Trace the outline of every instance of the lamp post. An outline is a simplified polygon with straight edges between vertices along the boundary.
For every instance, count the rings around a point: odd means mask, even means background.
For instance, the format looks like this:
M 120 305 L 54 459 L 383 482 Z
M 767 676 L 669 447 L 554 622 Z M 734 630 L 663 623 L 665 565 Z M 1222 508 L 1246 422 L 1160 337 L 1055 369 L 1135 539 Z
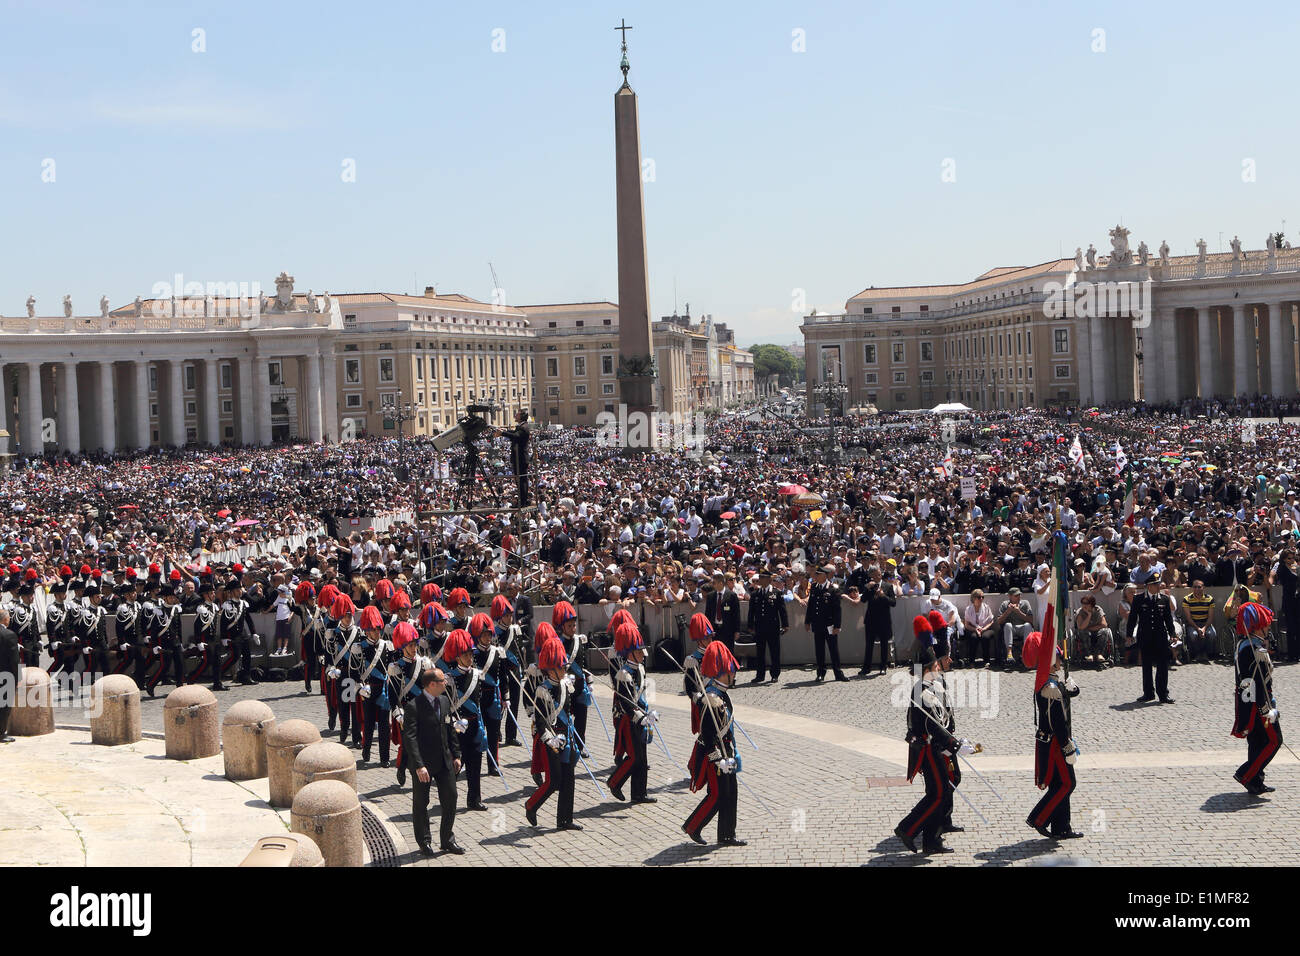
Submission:
M 848 388 L 843 383 L 837 382 L 832 374 L 828 374 L 824 381 L 813 388 L 813 392 L 823 404 L 828 420 L 828 459 L 832 461 L 839 461 L 843 453 L 843 449 L 835 439 L 835 431 L 834 422 L 831 412 L 832 402 L 838 403 L 841 416 L 843 415 L 843 401 L 848 392 Z
M 409 480 L 409 470 L 406 464 L 404 441 L 404 422 L 414 420 L 417 414 L 417 405 L 412 402 L 397 402 L 384 407 L 384 414 L 395 421 L 398 430 L 399 444 L 399 465 L 397 471 L 398 480 L 405 482 Z M 396 397 L 401 399 L 401 391 Z

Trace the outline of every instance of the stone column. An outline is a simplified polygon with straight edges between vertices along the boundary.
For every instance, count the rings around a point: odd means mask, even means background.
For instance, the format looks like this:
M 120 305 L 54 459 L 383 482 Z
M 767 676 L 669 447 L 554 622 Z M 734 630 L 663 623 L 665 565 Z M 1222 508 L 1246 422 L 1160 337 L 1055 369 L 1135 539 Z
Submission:
M 1111 355 L 1106 343 L 1104 319 L 1094 315 L 1087 319 L 1092 360 L 1092 403 L 1101 404 L 1109 400 L 1108 380 L 1107 371 L 1113 364 Z
M 116 449 L 116 399 L 114 383 L 114 364 L 110 361 L 102 361 L 98 363 L 99 384 L 99 400 L 100 436 L 98 444 L 108 453 L 113 453 Z
M 205 383 L 203 440 L 212 445 L 220 445 L 221 441 L 220 428 L 218 387 L 219 383 L 219 361 L 214 358 L 209 358 L 205 360 Z
M 305 382 L 306 428 L 308 440 L 314 442 L 320 441 L 322 437 L 322 419 L 320 357 L 318 353 L 306 355 L 304 360 L 305 372 Z
M 42 397 L 41 374 L 41 362 L 29 362 L 19 368 L 20 387 L 24 395 L 24 401 L 20 411 L 21 423 L 21 440 L 24 454 L 28 456 L 38 456 L 43 453 L 43 443 L 41 437 L 41 423 L 44 416 Z
M 177 447 L 183 447 L 186 442 L 185 411 L 185 402 L 183 380 L 183 362 L 177 358 L 169 361 L 169 390 L 168 401 L 172 404 L 168 444 Z
M 57 436 L 59 447 L 64 450 L 75 452 L 80 450 L 79 398 L 77 380 L 77 362 L 65 362 L 58 365 L 57 399 L 58 409 Z
M 133 362 L 134 376 L 134 440 L 136 448 L 147 449 L 151 446 L 150 403 L 149 390 L 148 362 L 141 360 Z
M 1160 322 L 1160 318 L 1153 316 L 1151 324 L 1145 328 L 1135 329 L 1132 334 L 1142 336 L 1143 344 L 1143 359 L 1142 368 L 1144 401 L 1150 404 L 1163 402 L 1167 387 L 1165 372 L 1161 355 L 1162 349 L 1170 349 L 1174 345 L 1171 341 L 1158 346 Z M 1136 336 L 1133 344 L 1136 349 Z
M 1269 370 L 1268 393 L 1274 396 L 1286 394 L 1285 369 L 1286 349 L 1289 345 L 1289 336 L 1284 338 L 1282 317 L 1285 306 L 1280 302 L 1268 303 L 1269 341 Z
M 324 436 L 327 441 L 339 442 L 338 386 L 336 362 L 333 342 L 326 342 L 323 347 L 325 351 L 322 357 L 323 372 L 322 379 L 323 414 L 323 426 Z
M 1199 393 L 1201 398 L 1208 398 L 1216 394 L 1217 388 L 1216 372 L 1218 355 L 1214 345 L 1215 338 L 1212 325 L 1213 317 L 1210 307 L 1197 307 L 1198 351 L 1197 359 L 1198 363 Z
M 3 396 L 3 401 L 0 401 L 0 428 L 10 432 L 10 439 L 0 438 L 0 452 L 11 452 L 17 441 L 13 431 L 13 424 L 10 420 L 10 415 L 12 408 L 12 381 L 9 369 L 0 362 L 0 392 Z
M 1239 396 L 1243 393 L 1253 393 L 1255 388 L 1251 378 L 1251 372 L 1255 367 L 1253 323 L 1253 313 L 1243 304 L 1232 305 L 1234 354 L 1233 371 L 1233 394 Z
M 1160 368 L 1159 377 L 1161 392 L 1156 401 L 1165 402 L 1181 398 L 1179 383 L 1179 356 L 1183 345 L 1177 329 L 1177 313 L 1175 309 L 1166 307 L 1158 310 L 1152 315 L 1152 325 L 1143 331 L 1144 343 L 1144 353 L 1148 362 L 1154 359 Z
M 1089 319 L 1077 319 L 1071 332 L 1074 353 L 1077 357 L 1078 395 L 1080 405 L 1086 407 L 1096 403 L 1093 394 L 1093 356 L 1089 334 Z M 1026 386 L 1038 389 L 1042 384 L 1026 382 Z M 1034 364 L 1031 356 L 1026 359 L 1031 368 Z
M 247 356 L 242 356 L 238 358 L 239 414 L 239 442 L 244 445 L 252 445 L 256 443 L 256 435 L 254 421 L 254 360 Z
M 270 445 L 272 438 L 271 393 L 268 357 L 259 351 L 255 361 L 254 378 L 254 412 L 256 423 L 257 444 Z

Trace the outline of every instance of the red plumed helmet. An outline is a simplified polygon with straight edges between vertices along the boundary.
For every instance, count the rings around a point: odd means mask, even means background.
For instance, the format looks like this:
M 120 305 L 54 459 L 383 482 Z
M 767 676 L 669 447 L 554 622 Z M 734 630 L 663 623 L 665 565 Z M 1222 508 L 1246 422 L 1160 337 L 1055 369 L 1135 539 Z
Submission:
M 382 578 L 376 584 L 374 590 L 374 595 L 376 599 L 381 600 L 391 599 L 394 595 L 394 585 L 386 578 Z
M 915 637 L 919 638 L 923 634 L 932 634 L 932 627 L 927 617 L 923 615 L 918 615 L 914 617 L 912 624 Z
M 611 617 L 608 626 L 609 632 L 614 633 L 621 624 L 625 623 L 630 624 L 635 627 L 636 623 L 631 614 L 624 608 L 619 608 Z
M 469 623 L 469 631 L 472 637 L 477 638 L 485 631 L 491 632 L 494 628 L 493 622 L 490 616 L 482 611 L 473 615 Z
M 161 567 L 156 563 L 151 563 L 148 568 L 148 574 L 151 576 L 161 576 Z
M 435 601 L 424 606 L 419 616 L 419 625 L 427 629 L 431 629 L 438 623 L 448 620 L 450 616 L 446 609 L 439 603 Z
M 534 644 L 538 649 L 549 640 L 554 639 L 559 640 L 558 635 L 556 630 L 550 623 L 543 621 L 536 628 L 534 639 Z
M 242 563 L 236 562 L 232 567 L 232 571 L 237 574 L 242 574 L 245 569 Z
M 431 582 L 424 585 L 420 594 L 420 600 L 422 605 L 427 605 L 437 601 L 441 601 L 442 594 L 441 589 L 436 583 Z
M 1043 637 L 1041 631 L 1034 631 L 1027 635 L 1024 641 L 1022 652 L 1022 662 L 1028 668 L 1034 669 L 1038 666 L 1040 654 L 1044 652 Z
M 395 626 L 392 633 L 392 642 L 395 649 L 399 651 L 407 644 L 412 642 L 418 640 L 418 634 L 414 626 L 407 622 L 398 622 Z
M 551 624 L 557 632 L 562 628 L 563 624 L 570 620 L 576 620 L 578 616 L 572 604 L 562 600 L 553 607 L 552 618 Z
M 1271 625 L 1274 619 L 1273 612 L 1265 606 L 1252 601 L 1243 603 L 1238 609 L 1236 615 L 1236 633 L 1243 636 L 1262 631 L 1266 631 Z
M 474 641 L 469 632 L 462 628 L 453 629 L 448 635 L 443 650 L 443 658 L 448 661 L 453 661 L 463 654 L 472 650 L 474 645 Z
M 644 648 L 644 641 L 639 631 L 634 624 L 622 623 L 615 631 L 615 648 L 617 653 L 626 654 L 638 648 Z
M 715 678 L 726 672 L 735 672 L 739 666 L 735 657 L 722 641 L 715 641 L 708 646 L 703 655 L 700 666 L 702 674 L 709 678 Z
M 713 640 L 714 632 L 713 626 L 704 613 L 695 613 L 691 618 L 689 624 L 689 634 L 691 641 L 702 642 Z
M 468 605 L 470 601 L 468 593 L 465 588 L 457 587 L 451 591 L 447 603 L 448 608 L 453 608 L 462 605 Z
M 931 626 L 932 631 L 936 631 L 947 628 L 947 622 L 942 612 L 937 610 L 930 610 L 926 616 Z
M 38 572 L 33 568 L 28 568 L 24 575 L 25 580 L 31 581 L 39 578 Z
M 84 576 L 85 575 L 91 574 L 92 570 L 88 564 L 82 564 L 79 569 L 79 573 Z
M 125 573 L 125 577 L 128 579 L 134 580 L 138 575 L 136 568 L 132 567 L 128 567 Z
M 177 569 L 173 569 L 169 574 L 169 580 L 174 581 L 180 581 L 182 577 L 181 572 Z
M 337 595 L 331 607 L 331 615 L 334 619 L 339 620 L 348 615 L 355 615 L 356 609 L 352 600 L 347 594 L 337 594 Z
M 91 573 L 91 577 L 96 580 L 100 579 L 102 576 L 102 571 L 96 567 Z
M 328 610 L 331 616 L 335 616 L 333 610 L 334 605 L 340 593 L 335 585 L 331 584 L 326 584 L 320 591 L 318 597 L 318 602 L 320 606 Z
M 498 619 L 508 613 L 513 614 L 514 610 L 508 599 L 503 594 L 497 594 L 492 601 L 490 610 L 492 619 Z
M 296 602 L 303 603 L 315 597 L 315 592 L 311 583 L 304 581 L 297 586 L 294 592 L 294 598 Z
M 73 572 L 69 566 L 65 564 L 60 567 L 59 572 L 59 576 L 65 578 L 69 578 L 73 576 Z
M 362 630 L 383 629 L 384 625 L 383 619 L 378 608 L 373 605 L 369 605 L 362 610 L 359 622 L 359 625 Z
M 411 602 L 408 594 L 403 590 L 396 590 L 393 594 L 390 600 L 390 608 L 394 610 L 405 608 L 408 609 L 411 607 Z
M 543 670 L 559 670 L 568 667 L 568 656 L 562 641 L 557 638 L 553 637 L 542 643 L 538 652 L 538 667 Z

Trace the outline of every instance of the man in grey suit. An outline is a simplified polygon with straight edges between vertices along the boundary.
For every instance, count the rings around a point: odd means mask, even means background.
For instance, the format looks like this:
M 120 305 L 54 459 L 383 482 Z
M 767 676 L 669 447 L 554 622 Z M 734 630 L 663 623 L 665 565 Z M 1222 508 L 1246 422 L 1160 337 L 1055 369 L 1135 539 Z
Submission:
M 421 853 L 426 856 L 433 856 L 428 810 L 431 785 L 436 783 L 441 811 L 440 846 L 443 851 L 458 854 L 465 853 L 454 838 L 453 830 L 457 797 L 455 782 L 461 763 L 458 736 L 452 727 L 452 703 L 447 694 L 447 677 L 443 671 L 435 667 L 422 672 L 419 680 L 422 691 L 403 707 L 403 747 L 408 769 L 413 779 L 413 819 L 415 834 Z
M 17 635 L 9 628 L 10 616 L 8 609 L 0 608 L 0 743 L 11 743 L 15 739 L 7 733 L 13 707 L 13 699 L 17 692 L 20 673 L 19 645 Z

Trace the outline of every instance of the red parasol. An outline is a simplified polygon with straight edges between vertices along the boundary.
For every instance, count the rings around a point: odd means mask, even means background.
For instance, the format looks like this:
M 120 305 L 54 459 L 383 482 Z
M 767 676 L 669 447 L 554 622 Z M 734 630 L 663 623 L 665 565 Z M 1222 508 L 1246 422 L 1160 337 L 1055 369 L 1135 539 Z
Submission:
M 728 520 L 736 518 L 736 513 L 733 511 L 729 511 L 721 514 L 721 519 Z
M 778 489 L 778 495 L 787 496 L 791 496 L 806 493 L 808 489 L 803 486 L 795 484 L 783 484 Z
M 217 517 L 222 518 L 228 517 L 232 512 L 228 509 L 223 509 L 217 512 Z

